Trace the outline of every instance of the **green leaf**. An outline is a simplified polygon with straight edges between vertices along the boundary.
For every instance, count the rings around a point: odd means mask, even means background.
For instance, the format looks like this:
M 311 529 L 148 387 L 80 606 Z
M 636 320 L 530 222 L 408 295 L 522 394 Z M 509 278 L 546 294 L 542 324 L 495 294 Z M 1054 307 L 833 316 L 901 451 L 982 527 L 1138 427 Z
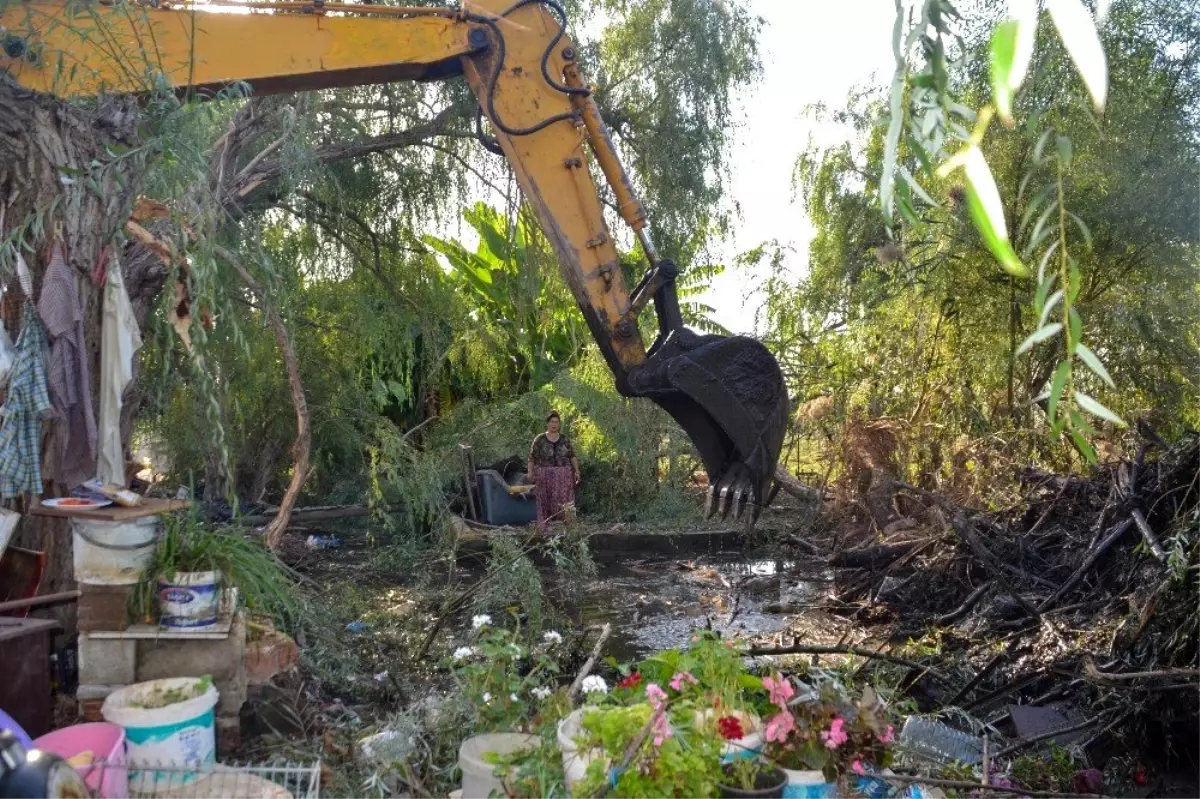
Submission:
M 1076 348 L 1076 354 L 1090 370 L 1103 380 L 1110 387 L 1115 389 L 1115 384 L 1109 373 L 1103 364 L 1094 353 L 1084 344 L 1081 341 Z
M 1071 308 L 1069 312 L 1069 319 L 1070 327 L 1068 341 L 1068 351 L 1073 354 L 1076 347 L 1082 338 L 1082 321 L 1078 312 L 1075 308 Z
M 1047 0 L 1046 4 L 1058 33 L 1092 98 L 1096 114 L 1104 113 L 1108 84 L 1107 60 L 1092 17 L 1080 0 Z
M 1069 168 L 1072 158 L 1072 145 L 1070 139 L 1065 136 L 1058 136 L 1056 140 L 1056 148 L 1058 157 L 1064 168 Z
M 1081 289 L 1081 274 L 1076 261 L 1072 258 L 1068 260 L 1068 289 L 1067 293 L 1069 302 L 1073 304 L 1078 297 Z
M 1045 147 L 1048 142 L 1050 137 L 1053 133 L 1053 129 L 1049 128 L 1041 134 L 1033 150 L 1033 161 L 1036 167 L 1041 165 L 1045 162 L 1044 151 Z
M 909 148 L 916 156 L 921 165 L 922 170 L 931 180 L 934 176 L 934 168 L 928 154 L 923 146 L 918 142 L 916 138 L 910 135 L 906 139 Z
M 1057 414 L 1057 409 L 1065 387 L 1072 374 L 1072 366 L 1070 360 L 1064 360 L 1059 364 L 1053 377 L 1049 393 L 1047 410 L 1048 418 L 1052 425 L 1056 424 Z
M 1039 327 L 1044 326 L 1049 316 L 1054 308 L 1063 297 L 1063 293 L 1061 289 L 1054 292 L 1047 301 L 1041 312 L 1039 323 Z
M 1063 328 L 1062 323 L 1057 322 L 1042 327 L 1037 330 L 1028 337 L 1017 349 L 1015 355 L 1020 355 L 1029 350 L 1035 345 L 1056 336 Z
M 941 205 L 927 193 L 905 167 L 901 166 L 899 168 L 900 174 L 904 179 L 913 192 L 929 205 L 939 209 Z
M 968 207 L 973 221 L 988 248 L 1006 272 L 1017 277 L 1027 277 L 1030 273 L 1013 249 L 1008 237 L 1001 198 L 993 176 L 981 151 L 977 146 L 972 146 L 967 152 L 965 160 Z
M 1074 399 L 1081 409 L 1097 417 L 1110 422 L 1120 427 L 1126 427 L 1127 425 L 1123 419 L 1103 405 L 1087 394 L 1077 390 L 1074 395 Z
M 1050 259 L 1060 243 L 1057 239 L 1052 242 L 1040 259 L 1039 265 L 1038 276 L 1039 280 L 1045 280 L 1047 277 L 1046 272 L 1046 268 Z
M 1035 293 L 1034 302 L 1035 311 L 1040 314 L 1044 311 L 1046 300 L 1054 283 L 1054 275 L 1042 278 Z
M 1056 199 L 1049 203 L 1040 216 L 1037 221 L 1022 253 L 1027 257 L 1033 253 L 1045 238 L 1051 232 L 1052 228 L 1048 228 L 1047 225 L 1050 215 L 1058 208 L 1058 200 Z
M 1072 429 L 1070 435 L 1076 446 L 1085 459 L 1089 464 L 1096 463 L 1098 459 L 1095 450 L 1082 434 Z
M 1085 241 L 1086 248 L 1090 251 L 1093 247 L 1093 240 L 1090 231 L 1084 222 L 1076 215 L 1074 213 L 1068 212 L 1067 214 L 1076 224 Z
M 1005 125 L 1012 127 L 1014 123 L 1012 116 L 1012 106 L 1015 90 L 1011 80 L 1019 30 L 1019 23 L 1015 20 L 1008 20 L 998 25 L 993 34 L 990 47 L 991 63 L 991 74 L 993 98 L 997 111 Z
M 1052 185 L 1046 185 L 1035 194 L 1030 200 L 1023 214 L 1018 227 L 1018 238 L 1023 235 L 1028 226 L 1040 209 L 1041 205 L 1056 191 L 1056 186 Z

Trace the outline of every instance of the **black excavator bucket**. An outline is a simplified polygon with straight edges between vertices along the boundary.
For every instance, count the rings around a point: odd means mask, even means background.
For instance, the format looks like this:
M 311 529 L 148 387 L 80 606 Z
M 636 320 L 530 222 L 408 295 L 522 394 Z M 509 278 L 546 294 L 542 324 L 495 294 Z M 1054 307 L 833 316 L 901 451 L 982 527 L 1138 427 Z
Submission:
M 706 509 L 710 517 L 719 511 L 725 518 L 731 511 L 736 519 L 749 507 L 751 521 L 756 519 L 767 500 L 789 419 L 788 397 L 780 367 L 768 350 L 758 341 L 744 337 L 701 336 L 684 329 L 672 331 L 651 353 L 647 363 L 631 377 L 631 388 L 662 406 L 682 427 L 700 452 L 710 479 Z

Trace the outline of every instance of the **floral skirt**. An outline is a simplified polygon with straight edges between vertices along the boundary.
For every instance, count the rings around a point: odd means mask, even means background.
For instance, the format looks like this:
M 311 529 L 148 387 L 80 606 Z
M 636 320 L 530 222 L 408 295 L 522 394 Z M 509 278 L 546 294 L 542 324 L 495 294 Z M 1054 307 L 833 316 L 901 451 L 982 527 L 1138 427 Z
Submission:
M 538 526 L 543 526 L 549 521 L 556 518 L 561 521 L 562 506 L 574 503 L 574 487 L 573 470 L 571 466 L 559 466 L 555 467 L 541 466 L 536 469 L 536 497 Z

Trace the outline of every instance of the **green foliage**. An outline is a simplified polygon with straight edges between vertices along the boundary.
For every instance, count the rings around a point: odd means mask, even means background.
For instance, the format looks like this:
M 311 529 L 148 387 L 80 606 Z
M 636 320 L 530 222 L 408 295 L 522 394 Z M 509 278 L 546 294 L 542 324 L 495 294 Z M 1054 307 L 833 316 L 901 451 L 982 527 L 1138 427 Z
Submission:
M 237 587 L 240 598 L 250 611 L 269 615 L 286 626 L 295 621 L 299 608 L 290 571 L 265 546 L 261 538 L 247 536 L 244 530 L 233 527 L 209 529 L 198 516 L 195 510 L 164 515 L 162 523 L 162 533 L 144 578 L 130 598 L 136 616 L 153 616 L 153 603 L 159 578 L 171 579 L 177 572 L 220 571 L 225 586 Z
M 666 796 L 714 796 L 722 775 L 720 764 L 721 743 L 717 737 L 689 727 L 673 717 L 672 734 L 655 747 L 649 740 L 644 744 L 651 752 L 635 759 L 617 778 L 614 790 L 617 795 L 635 799 Z M 622 761 L 623 755 L 643 730 L 654 712 L 649 704 L 641 703 L 630 706 L 586 710 L 583 716 L 584 748 L 600 748 L 613 762 L 612 767 L 601 758 L 589 763 L 586 776 L 577 788 L 579 795 L 594 796 L 609 783 L 609 771 Z
M 454 674 L 466 699 L 475 709 L 477 716 L 474 725 L 475 732 L 514 731 L 524 729 L 533 710 L 554 692 L 558 667 L 549 650 L 561 643 L 561 636 L 544 640 L 532 651 L 523 645 L 519 620 L 513 630 L 493 626 L 490 615 L 475 616 L 477 634 L 474 644 L 458 648 L 452 656 Z
M 993 88 L 985 52 L 991 26 L 965 33 L 959 62 L 926 57 L 909 77 L 906 121 L 897 150 L 897 220 L 890 228 L 876 209 L 889 121 L 882 91 L 860 93 L 829 118 L 849 131 L 846 144 L 806 151 L 796 165 L 797 186 L 817 232 L 809 250 L 809 272 L 798 285 L 777 277 L 768 283 L 763 322 L 801 409 L 795 468 L 825 474 L 828 462 L 839 455 L 834 434 L 857 418 L 889 417 L 904 430 L 900 464 L 908 479 L 943 488 L 990 487 L 989 475 L 1030 457 L 1055 468 L 1070 468 L 1073 450 L 1051 448 L 1030 434 L 1037 407 L 1059 423 L 1081 421 L 1078 449 L 1110 459 L 1126 442 L 1110 423 L 1082 418 L 1091 398 L 1124 420 L 1145 416 L 1169 438 L 1200 422 L 1196 373 L 1189 367 L 1200 348 L 1200 327 L 1182 311 L 1200 303 L 1194 231 L 1200 219 L 1195 193 L 1184 189 L 1200 154 L 1200 124 L 1194 106 L 1200 95 L 1200 53 L 1173 45 L 1195 39 L 1197 22 L 1164 3 L 1131 2 L 1115 5 L 1103 30 L 1110 83 L 1103 122 L 1096 122 L 1068 52 L 1050 35 L 1041 40 L 1013 104 L 1022 124 L 989 126 L 981 146 L 1003 203 L 1005 230 L 1016 255 L 1040 280 L 1018 281 L 995 269 L 995 257 L 970 219 L 969 196 L 958 173 L 937 174 L 936 163 L 954 154 L 946 142 L 972 138 L 966 127 Z M 914 222 L 902 211 L 903 167 L 937 203 L 921 205 Z M 1017 354 L 1023 339 L 1049 325 L 1045 342 Z M 819 419 L 804 415 L 804 401 L 829 400 Z M 768 247 L 753 254 L 762 260 L 776 256 Z M 1121 388 L 1109 394 L 1109 379 Z

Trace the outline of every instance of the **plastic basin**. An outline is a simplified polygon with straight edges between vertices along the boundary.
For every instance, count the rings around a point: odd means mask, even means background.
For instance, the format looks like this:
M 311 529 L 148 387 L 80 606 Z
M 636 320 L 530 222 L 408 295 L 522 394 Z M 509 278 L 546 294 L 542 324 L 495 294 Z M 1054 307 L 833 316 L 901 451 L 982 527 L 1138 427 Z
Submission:
M 68 760 L 84 752 L 92 752 L 94 759 L 93 765 L 75 766 L 77 771 L 94 795 L 104 799 L 123 799 L 128 796 L 128 773 L 126 768 L 125 731 L 118 724 L 95 722 L 76 725 L 58 730 L 39 737 L 33 743 L 34 748 L 52 753 Z

